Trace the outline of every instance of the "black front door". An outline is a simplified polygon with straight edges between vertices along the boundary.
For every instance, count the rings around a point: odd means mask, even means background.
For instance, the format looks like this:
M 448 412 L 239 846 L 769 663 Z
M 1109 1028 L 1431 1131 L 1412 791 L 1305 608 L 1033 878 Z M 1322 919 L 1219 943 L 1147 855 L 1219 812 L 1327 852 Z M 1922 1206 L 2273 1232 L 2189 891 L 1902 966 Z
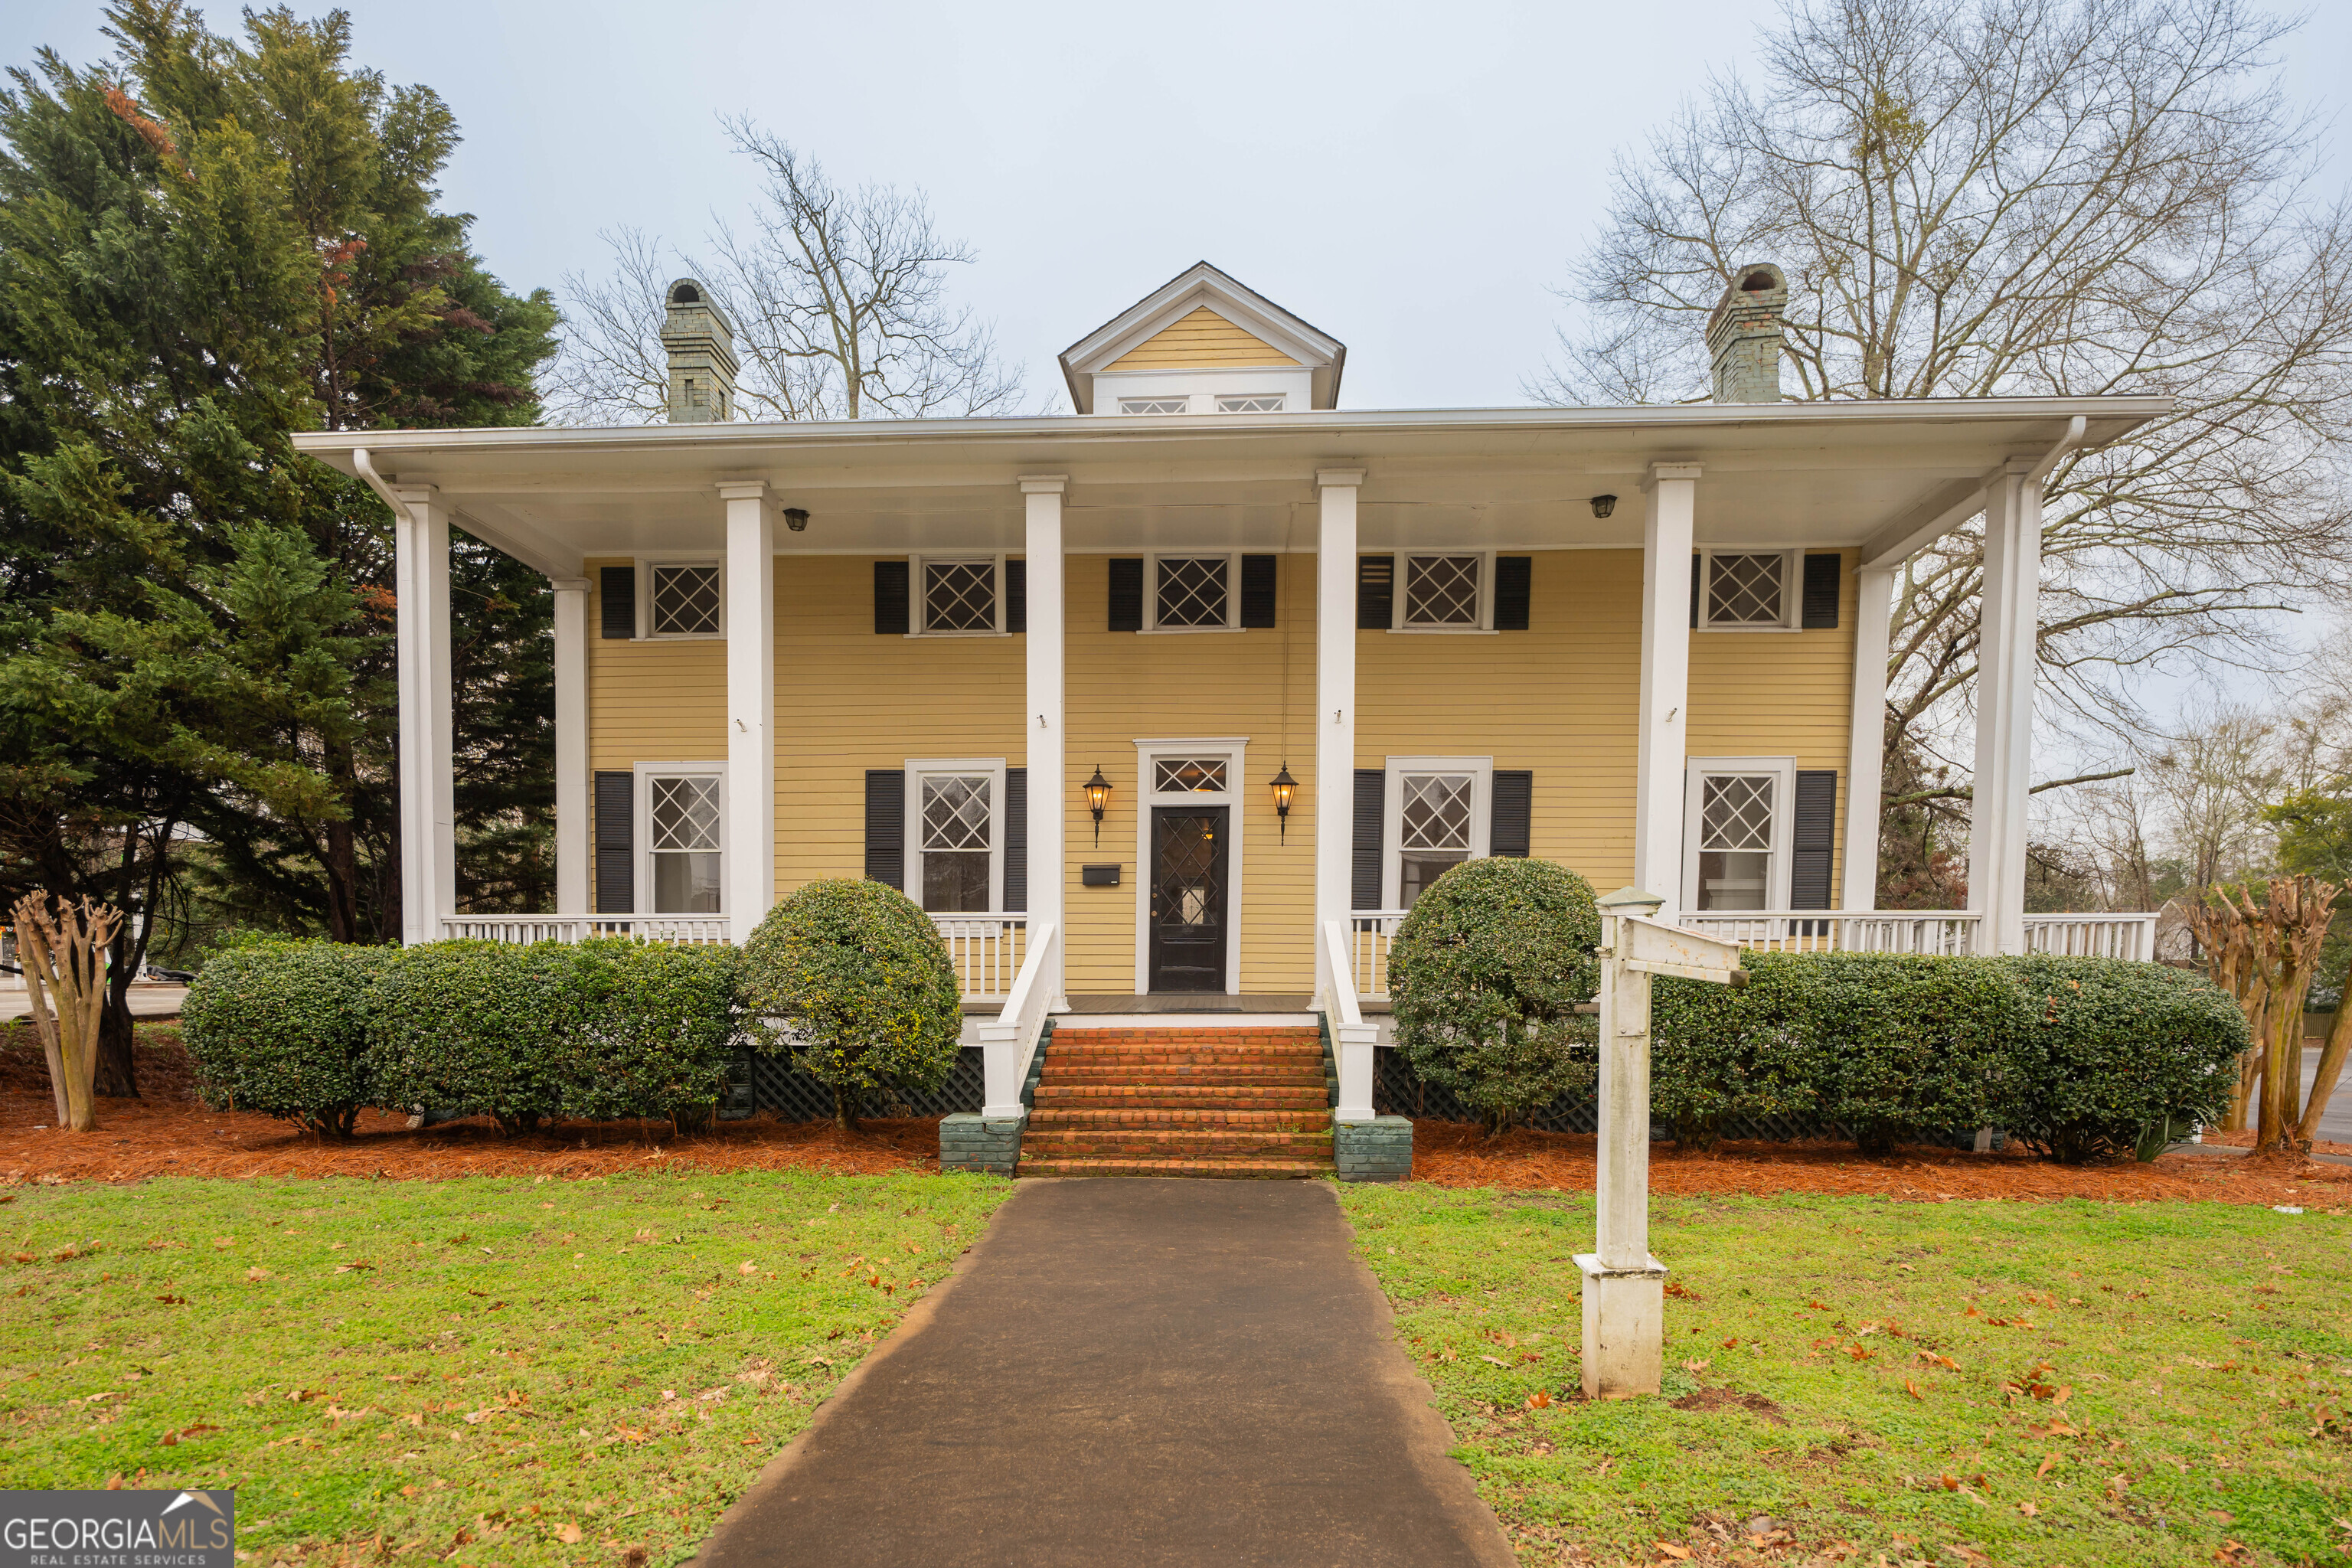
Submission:
M 1154 807 L 1153 812 L 1153 853 L 1150 890 L 1150 989 L 1154 992 L 1223 992 L 1226 986 L 1228 859 L 1226 850 L 1227 807 Z

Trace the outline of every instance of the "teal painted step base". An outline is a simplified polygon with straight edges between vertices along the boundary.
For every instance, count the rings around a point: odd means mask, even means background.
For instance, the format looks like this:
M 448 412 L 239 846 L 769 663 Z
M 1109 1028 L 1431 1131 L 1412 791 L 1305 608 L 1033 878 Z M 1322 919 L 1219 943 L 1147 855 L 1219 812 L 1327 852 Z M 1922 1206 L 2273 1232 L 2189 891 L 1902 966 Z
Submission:
M 961 1113 L 945 1116 L 940 1125 L 941 1172 L 974 1172 L 1011 1177 L 1014 1173 L 1026 1117 L 988 1118 L 976 1113 Z
M 1401 1116 L 1379 1116 L 1367 1121 L 1335 1121 L 1335 1158 L 1338 1178 L 1344 1182 L 1398 1181 L 1409 1179 L 1412 1173 L 1412 1122 Z

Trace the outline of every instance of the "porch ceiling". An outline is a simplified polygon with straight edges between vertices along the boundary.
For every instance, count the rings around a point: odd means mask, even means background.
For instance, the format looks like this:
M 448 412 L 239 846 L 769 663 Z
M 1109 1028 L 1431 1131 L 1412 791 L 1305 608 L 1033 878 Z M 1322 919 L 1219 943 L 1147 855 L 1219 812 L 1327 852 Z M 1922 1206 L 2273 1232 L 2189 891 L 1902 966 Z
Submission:
M 349 474 L 358 447 L 387 479 L 436 486 L 471 531 L 543 571 L 571 575 L 586 557 L 721 548 L 725 509 L 712 487 L 722 479 L 766 479 L 780 502 L 812 513 L 805 533 L 778 533 L 780 553 L 871 553 L 1022 548 L 1024 515 L 1015 475 L 1066 473 L 1065 538 L 1074 553 L 1176 548 L 1313 549 L 1317 468 L 1363 468 L 1359 533 L 1362 547 L 1639 547 L 1643 531 L 1642 480 L 1652 461 L 1697 461 L 1696 537 L 1704 544 L 1855 546 L 1906 519 L 1935 515 L 2010 456 L 2041 457 L 2083 415 L 2086 445 L 2102 445 L 2170 407 L 2166 398 L 2082 398 L 1635 408 L 1298 413 L 1226 416 L 1062 416 L 1014 419 L 299 434 L 298 447 Z M 1612 518 L 1594 520 L 1588 498 L 1618 495 Z

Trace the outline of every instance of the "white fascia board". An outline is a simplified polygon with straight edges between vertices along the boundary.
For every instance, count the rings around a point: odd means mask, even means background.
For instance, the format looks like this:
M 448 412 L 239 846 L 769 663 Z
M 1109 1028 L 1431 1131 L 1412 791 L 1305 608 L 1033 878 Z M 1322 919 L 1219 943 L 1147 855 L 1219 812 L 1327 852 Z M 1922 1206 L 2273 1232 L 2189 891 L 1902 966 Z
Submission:
M 1954 480 L 1871 536 L 1861 547 L 1860 568 L 1897 566 L 1984 509 L 1987 483 L 1981 479 Z

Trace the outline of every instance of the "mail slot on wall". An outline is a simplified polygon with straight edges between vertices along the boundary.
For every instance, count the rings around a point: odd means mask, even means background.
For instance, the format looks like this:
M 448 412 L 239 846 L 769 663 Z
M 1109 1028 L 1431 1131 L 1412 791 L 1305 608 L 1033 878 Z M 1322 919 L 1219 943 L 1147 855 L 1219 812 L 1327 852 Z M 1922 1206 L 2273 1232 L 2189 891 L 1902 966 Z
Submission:
M 1086 887 L 1118 887 L 1121 880 L 1121 864 L 1083 865 L 1082 869 L 1082 885 Z

